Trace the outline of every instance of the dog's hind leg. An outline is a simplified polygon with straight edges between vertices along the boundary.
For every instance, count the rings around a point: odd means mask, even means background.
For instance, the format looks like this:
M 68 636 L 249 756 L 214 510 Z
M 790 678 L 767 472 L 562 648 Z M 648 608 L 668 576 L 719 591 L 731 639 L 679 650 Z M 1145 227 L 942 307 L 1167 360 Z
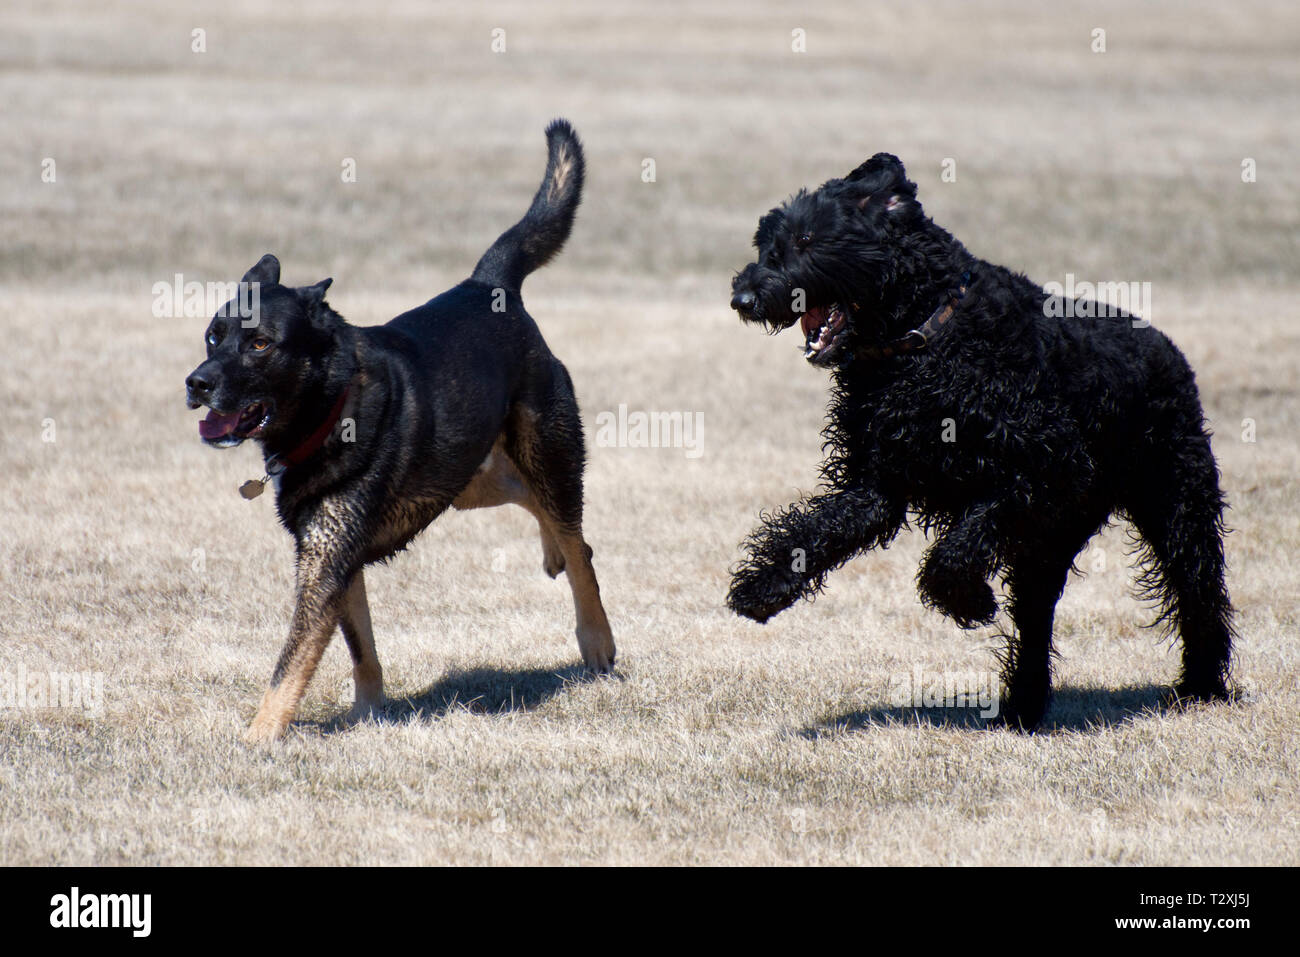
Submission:
M 383 695 L 382 670 L 376 652 L 370 615 L 362 571 L 358 570 L 354 575 L 343 597 L 340 625 L 353 661 L 355 700 L 349 719 L 355 720 L 364 717 L 380 706 Z
M 599 586 L 592 563 L 592 550 L 583 538 L 580 527 L 557 527 L 555 534 L 565 561 L 565 572 L 570 585 L 575 605 L 576 623 L 575 631 L 582 657 L 587 668 L 597 674 L 608 673 L 613 670 L 615 659 L 615 645 L 608 619 L 601 600 Z
M 580 419 L 570 388 L 553 394 L 540 411 L 530 407 L 520 409 L 507 450 L 540 508 L 539 522 L 558 547 L 575 603 L 577 641 L 586 667 L 594 673 L 609 673 L 614 667 L 615 645 L 592 562 L 593 552 L 582 535 L 583 493 L 582 475 L 585 456 Z M 569 380 L 561 365 L 561 384 Z
M 1163 450 L 1152 450 L 1143 461 L 1127 510 L 1146 547 L 1147 567 L 1140 582 L 1148 597 L 1159 601 L 1159 620 L 1176 627 L 1182 639 L 1182 672 L 1174 689 L 1180 698 L 1199 700 L 1226 700 L 1233 633 L 1233 612 L 1225 581 L 1223 499 L 1208 437 L 1199 428 L 1195 433 Z
M 468 485 L 453 502 L 453 506 L 459 510 L 494 507 L 507 504 L 516 504 L 524 508 L 537 519 L 543 553 L 543 569 L 552 579 L 565 569 L 565 558 L 547 520 L 546 514 L 536 496 L 510 458 L 505 453 L 499 440 Z

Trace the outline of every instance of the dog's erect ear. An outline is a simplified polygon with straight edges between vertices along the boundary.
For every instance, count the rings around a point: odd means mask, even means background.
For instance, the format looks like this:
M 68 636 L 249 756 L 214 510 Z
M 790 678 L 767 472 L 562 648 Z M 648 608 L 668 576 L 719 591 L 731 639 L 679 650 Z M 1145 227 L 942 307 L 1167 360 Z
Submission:
M 314 305 L 320 304 L 324 301 L 325 293 L 333 282 L 332 278 L 326 278 L 311 286 L 301 287 L 300 292 L 309 304 Z
M 273 285 L 279 283 L 280 273 L 280 262 L 274 255 L 267 253 L 253 267 L 248 270 L 241 281 L 245 283 L 251 283 L 255 282 L 265 285 Z
M 324 303 L 325 294 L 332 283 L 332 278 L 326 278 L 313 285 L 300 288 L 297 292 L 306 305 L 309 317 L 313 325 L 325 331 L 331 331 L 337 328 L 338 318 L 334 312 Z

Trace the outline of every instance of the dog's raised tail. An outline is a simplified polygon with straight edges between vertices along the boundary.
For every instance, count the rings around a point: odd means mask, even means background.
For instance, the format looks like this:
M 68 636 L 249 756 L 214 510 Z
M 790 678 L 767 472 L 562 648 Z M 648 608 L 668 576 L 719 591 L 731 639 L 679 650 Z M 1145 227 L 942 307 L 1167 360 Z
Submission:
M 581 143 L 571 125 L 565 119 L 555 119 L 547 126 L 548 160 L 544 176 L 531 205 L 521 220 L 500 236 L 481 258 L 472 275 L 472 280 L 518 292 L 525 277 L 551 260 L 561 249 L 569 234 L 580 199 L 584 176 L 584 161 Z

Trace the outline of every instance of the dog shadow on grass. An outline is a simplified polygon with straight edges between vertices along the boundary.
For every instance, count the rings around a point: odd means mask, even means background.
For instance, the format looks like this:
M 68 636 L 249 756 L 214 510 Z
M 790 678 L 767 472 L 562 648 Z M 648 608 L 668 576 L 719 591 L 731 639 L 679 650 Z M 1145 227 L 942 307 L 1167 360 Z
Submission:
M 372 713 L 367 720 L 391 724 L 435 720 L 457 710 L 486 715 L 528 712 L 535 710 L 570 684 L 594 680 L 581 665 L 558 668 L 514 669 L 480 668 L 452 671 L 430 686 L 414 694 L 386 698 L 381 708 Z M 319 725 L 321 732 L 328 734 L 347 730 L 355 724 L 345 713 Z
M 1146 684 L 1116 689 L 1074 688 L 1066 686 L 1055 691 L 1037 733 L 1094 732 L 1128 723 L 1146 716 L 1165 713 L 1179 708 L 1169 686 Z M 802 738 L 815 739 L 837 732 L 862 730 L 897 724 L 978 730 L 997 727 L 996 716 L 986 716 L 977 708 L 929 707 L 893 707 L 881 706 L 830 716 L 797 732 Z

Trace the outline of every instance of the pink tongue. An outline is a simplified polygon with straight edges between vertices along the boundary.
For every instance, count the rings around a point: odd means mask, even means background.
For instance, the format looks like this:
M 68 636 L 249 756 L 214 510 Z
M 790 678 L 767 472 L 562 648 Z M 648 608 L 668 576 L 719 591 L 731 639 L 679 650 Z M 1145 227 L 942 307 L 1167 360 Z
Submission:
M 222 437 L 231 433 L 238 424 L 240 417 L 240 412 L 223 415 L 214 410 L 209 412 L 206 418 L 199 423 L 199 432 L 202 439 L 213 439 Z
M 801 327 L 806 337 L 821 327 L 824 321 L 825 315 L 825 308 L 818 308 L 809 311 L 801 317 Z

